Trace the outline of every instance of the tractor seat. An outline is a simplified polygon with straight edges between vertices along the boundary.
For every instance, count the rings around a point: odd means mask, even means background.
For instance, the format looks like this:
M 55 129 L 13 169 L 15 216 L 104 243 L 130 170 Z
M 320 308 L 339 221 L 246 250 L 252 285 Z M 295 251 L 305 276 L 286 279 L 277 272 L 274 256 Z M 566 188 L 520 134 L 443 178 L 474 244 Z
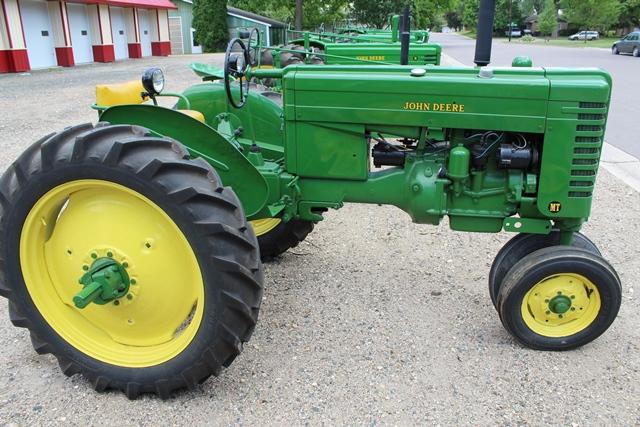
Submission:
M 104 84 L 96 85 L 96 105 L 100 107 L 109 107 L 117 105 L 140 104 L 148 101 L 149 97 L 143 97 L 142 95 L 145 91 L 141 81 L 130 81 L 130 82 L 111 84 Z M 204 115 L 200 112 L 195 110 L 176 110 L 204 123 L 205 119 Z

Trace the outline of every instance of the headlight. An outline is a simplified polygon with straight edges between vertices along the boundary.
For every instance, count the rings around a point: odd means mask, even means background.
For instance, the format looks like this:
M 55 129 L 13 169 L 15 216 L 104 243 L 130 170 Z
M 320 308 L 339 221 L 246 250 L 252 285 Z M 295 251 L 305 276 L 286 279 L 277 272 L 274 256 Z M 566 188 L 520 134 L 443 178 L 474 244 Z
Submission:
M 161 93 L 164 88 L 164 75 L 161 69 L 157 68 L 149 68 L 143 73 L 142 78 L 142 82 L 143 86 L 148 93 L 153 96 Z

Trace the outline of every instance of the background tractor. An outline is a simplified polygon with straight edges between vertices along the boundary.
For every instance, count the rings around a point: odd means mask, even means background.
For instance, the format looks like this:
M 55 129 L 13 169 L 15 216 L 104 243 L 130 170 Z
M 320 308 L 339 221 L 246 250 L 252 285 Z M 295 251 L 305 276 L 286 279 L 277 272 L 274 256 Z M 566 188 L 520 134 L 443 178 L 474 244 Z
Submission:
M 288 30 L 286 45 L 266 47 L 259 57 L 261 61 L 258 65 L 282 68 L 292 64 L 303 63 L 336 65 L 359 64 L 365 63 L 390 65 L 403 63 L 401 38 L 406 37 L 410 43 L 405 64 L 418 65 L 440 65 L 441 55 L 441 45 L 434 43 L 428 43 L 428 31 L 411 32 L 409 10 L 406 8 L 404 16 L 394 15 L 391 19 L 390 30 L 376 30 L 368 29 L 366 33 L 351 33 L 343 29 L 338 33 L 327 32 L 321 27 L 317 33 Z M 250 48 L 261 45 L 258 31 L 245 34 L 247 38 L 243 40 Z
M 212 70 L 198 69 L 206 81 L 178 94 L 163 93 L 164 77 L 160 69 L 146 71 L 141 82 L 97 87 L 98 124 L 73 126 L 38 140 L 11 165 L 0 180 L 0 293 L 8 299 L 12 323 L 28 328 L 36 352 L 54 354 L 66 375 L 84 374 L 98 390 L 119 389 L 132 399 L 143 393 L 156 393 L 164 398 L 177 389 L 194 386 L 231 364 L 253 332 L 262 298 L 263 274 L 260 254 L 281 252 L 301 241 L 328 209 L 338 209 L 348 202 L 398 206 L 416 223 L 437 225 L 446 215 L 452 230 L 491 233 L 503 231 L 517 233 L 497 254 L 489 274 L 489 293 L 505 329 L 524 346 L 539 350 L 569 350 L 591 342 L 612 325 L 621 304 L 621 283 L 614 269 L 579 228 L 589 218 L 611 94 L 611 77 L 600 69 L 489 68 L 495 0 L 481 0 L 475 67 L 420 67 L 401 65 L 291 65 L 282 69 L 252 68 L 251 51 L 239 38 L 229 42 L 222 79 Z M 282 98 L 256 91 L 248 82 L 253 78 L 281 80 Z M 173 109 L 156 105 L 159 96 L 178 97 Z M 409 51 L 408 37 L 404 37 L 401 50 Z

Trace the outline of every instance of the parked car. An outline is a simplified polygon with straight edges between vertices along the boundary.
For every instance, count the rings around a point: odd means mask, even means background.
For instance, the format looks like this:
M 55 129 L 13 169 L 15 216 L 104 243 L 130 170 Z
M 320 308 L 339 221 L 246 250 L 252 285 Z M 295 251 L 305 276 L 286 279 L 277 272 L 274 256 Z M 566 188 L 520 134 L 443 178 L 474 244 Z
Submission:
M 509 27 L 505 32 L 505 36 L 509 37 L 510 34 L 509 34 L 511 31 L 511 37 L 522 37 L 522 33 L 521 29 L 516 26 L 512 26 L 509 30 Z
M 613 44 L 612 49 L 612 53 L 615 55 L 622 53 L 630 53 L 636 57 L 640 57 L 640 32 L 632 32 L 623 38 L 619 41 Z
M 567 39 L 574 41 L 577 40 L 595 40 L 599 39 L 599 33 L 596 31 L 582 31 L 572 35 Z

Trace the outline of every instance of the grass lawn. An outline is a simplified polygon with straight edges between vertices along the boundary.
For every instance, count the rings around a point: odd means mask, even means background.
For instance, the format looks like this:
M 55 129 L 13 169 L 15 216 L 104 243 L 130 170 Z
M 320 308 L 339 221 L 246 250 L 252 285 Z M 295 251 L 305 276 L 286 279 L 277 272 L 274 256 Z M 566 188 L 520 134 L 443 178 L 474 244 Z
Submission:
M 512 43 L 532 44 L 570 47 L 579 48 L 610 48 L 617 41 L 621 38 L 601 38 L 597 40 L 584 42 L 585 41 L 570 41 L 566 37 L 551 39 L 547 42 L 543 37 L 536 37 L 534 41 L 529 42 L 525 42 L 518 38 L 512 38 Z M 475 39 L 476 35 L 475 31 L 464 31 L 457 33 L 463 36 Z M 495 40 L 508 43 L 508 39 L 505 37 L 500 37 L 494 36 Z
M 536 37 L 533 42 L 525 42 L 519 39 L 512 39 L 512 42 L 525 44 L 528 43 L 532 43 L 538 45 L 547 45 L 568 47 L 581 48 L 610 48 L 620 38 L 599 38 L 601 39 L 586 42 L 582 41 L 571 41 L 566 38 L 551 39 L 547 42 L 543 37 Z M 499 39 L 505 42 L 509 41 L 506 39 Z

